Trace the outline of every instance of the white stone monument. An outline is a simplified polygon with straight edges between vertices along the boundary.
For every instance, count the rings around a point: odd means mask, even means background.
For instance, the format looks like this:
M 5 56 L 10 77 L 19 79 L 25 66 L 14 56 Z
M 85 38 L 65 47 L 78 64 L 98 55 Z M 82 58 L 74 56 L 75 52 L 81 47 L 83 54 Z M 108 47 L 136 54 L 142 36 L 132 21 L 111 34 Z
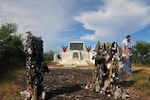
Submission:
M 85 50 L 84 42 L 76 41 L 72 41 L 74 42 L 69 42 L 68 46 L 64 47 L 63 50 L 65 52 L 60 52 L 59 54 L 55 54 L 54 57 L 54 62 L 58 62 L 56 63 L 60 64 L 65 66 L 63 67 L 67 66 L 65 67 L 69 67 L 73 66 L 71 67 L 82 66 L 86 66 L 90 64 L 90 63 L 94 63 L 94 60 L 92 60 L 93 55 L 90 51 L 89 49 L 89 53 L 87 50 Z

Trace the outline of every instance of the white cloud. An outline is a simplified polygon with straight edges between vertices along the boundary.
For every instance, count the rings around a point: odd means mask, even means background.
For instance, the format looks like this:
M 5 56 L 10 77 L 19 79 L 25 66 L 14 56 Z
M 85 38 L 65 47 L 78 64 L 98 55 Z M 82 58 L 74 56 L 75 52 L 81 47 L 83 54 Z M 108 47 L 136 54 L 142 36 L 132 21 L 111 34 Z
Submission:
M 78 40 L 79 36 L 81 40 L 99 40 L 104 42 L 108 41 L 108 42 L 113 40 L 116 39 L 120 39 L 120 36 L 124 36 L 126 34 L 133 33 L 145 27 L 150 21 L 150 16 L 149 12 L 150 8 L 144 4 L 144 1 L 136 0 L 104 0 L 102 1 L 105 3 L 100 2 L 103 0 L 96 0 L 95 1 L 91 0 L 43 0 L 45 1 L 39 0 L 29 0 L 31 1 L 23 0 L 1 0 L 0 7 L 0 24 L 3 24 L 7 22 L 13 22 L 17 24 L 18 24 L 18 32 L 20 33 L 24 33 L 27 31 L 31 31 L 34 35 L 38 36 L 42 36 L 44 40 L 44 49 L 49 50 L 49 49 L 53 49 L 58 46 L 59 43 L 66 43 L 67 45 L 66 41 Z M 84 28 L 87 29 L 95 31 L 95 33 L 87 34 L 88 33 L 83 34 L 78 34 L 82 31 L 81 33 L 83 33 L 84 29 L 80 30 L 80 27 L 78 31 L 76 27 L 71 27 L 78 24 L 76 23 L 74 24 L 73 18 L 77 21 L 83 24 Z M 98 7 L 99 4 L 99 9 Z M 81 16 L 76 16 L 79 15 Z M 74 31 L 69 31 L 72 30 Z M 74 33 L 77 32 L 79 33 Z
M 70 23 L 70 19 L 66 17 L 71 15 L 68 14 L 68 12 L 71 8 L 71 6 L 74 1 L 67 0 L 67 3 L 62 0 L 44 0 L 46 1 L 36 0 L 29 1 L 23 0 L 9 0 L 5 1 L 5 0 L 0 2 L 0 18 L 1 22 L 0 24 L 3 24 L 7 22 L 13 22 L 17 24 L 18 24 L 18 32 L 23 33 L 24 33 L 27 31 L 31 31 L 34 35 L 41 36 L 44 38 L 45 46 L 48 45 L 51 45 L 51 48 L 54 43 L 51 42 L 58 40 L 57 41 L 58 43 L 59 39 L 56 38 L 63 38 L 61 37 L 60 37 L 62 33 L 61 33 Z M 49 46 L 47 46 L 48 49 Z M 49 49 L 51 49 L 50 47 Z
M 138 31 L 142 29 L 147 26 L 150 22 L 150 7 L 146 6 L 143 1 L 133 0 L 104 0 L 105 4 L 101 7 L 100 7 L 99 11 L 90 11 L 82 13 L 80 16 L 76 16 L 74 19 L 79 22 L 83 24 L 84 28 L 92 30 L 96 31 L 94 32 L 96 33 L 86 34 L 86 35 L 81 37 L 81 39 L 86 40 L 99 40 L 103 42 L 109 42 L 114 40 L 118 40 L 128 34 L 130 34 Z

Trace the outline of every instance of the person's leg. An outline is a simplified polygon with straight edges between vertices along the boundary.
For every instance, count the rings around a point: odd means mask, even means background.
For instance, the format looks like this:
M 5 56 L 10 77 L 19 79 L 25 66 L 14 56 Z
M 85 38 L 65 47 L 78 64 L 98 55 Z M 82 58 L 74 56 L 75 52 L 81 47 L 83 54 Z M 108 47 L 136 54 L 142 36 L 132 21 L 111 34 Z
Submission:
M 131 63 L 131 59 L 130 58 L 126 58 L 126 63 L 127 73 L 128 75 L 132 74 Z

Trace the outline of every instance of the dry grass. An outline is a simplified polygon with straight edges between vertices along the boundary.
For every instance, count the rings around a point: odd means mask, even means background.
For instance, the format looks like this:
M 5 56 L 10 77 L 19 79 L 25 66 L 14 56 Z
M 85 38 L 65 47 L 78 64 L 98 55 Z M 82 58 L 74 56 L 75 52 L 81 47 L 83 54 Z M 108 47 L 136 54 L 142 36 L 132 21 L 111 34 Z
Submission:
M 1 78 L 0 83 L 0 100 L 20 100 L 20 92 L 23 87 L 24 87 L 24 83 L 22 83 L 26 81 L 22 79 L 24 79 L 25 78 L 21 77 L 25 75 L 25 70 L 18 68 L 20 69 L 13 69 L 6 72 L 1 72 L 0 75 L 0 80 Z
M 135 66 L 137 67 L 133 66 L 133 71 L 134 75 L 130 77 L 130 79 L 128 80 L 133 81 L 135 82 L 131 88 L 130 86 L 130 90 L 135 92 L 132 93 L 138 94 L 138 95 L 143 97 L 144 98 L 145 97 L 150 98 L 150 84 L 149 80 L 150 74 L 150 67 L 145 67 L 141 66 L 143 67 Z

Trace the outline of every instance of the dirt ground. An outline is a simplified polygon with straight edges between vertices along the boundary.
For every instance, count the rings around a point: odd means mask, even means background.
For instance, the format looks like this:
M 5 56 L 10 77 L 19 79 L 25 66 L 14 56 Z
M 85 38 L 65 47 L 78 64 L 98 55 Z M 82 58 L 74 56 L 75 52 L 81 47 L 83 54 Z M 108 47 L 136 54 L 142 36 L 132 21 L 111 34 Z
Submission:
M 92 74 L 94 70 L 93 67 L 93 65 L 89 66 L 85 66 L 72 68 L 53 65 L 49 65 L 49 68 L 50 72 L 45 74 L 44 77 L 44 90 L 46 93 L 46 100 L 114 100 L 114 97 L 109 97 L 106 95 L 98 93 L 93 92 L 86 89 L 85 88 L 86 83 L 89 82 L 91 83 L 93 80 L 92 81 L 93 74 Z M 0 87 L 1 91 L 0 92 L 0 100 L 20 100 L 19 98 L 18 91 L 21 91 L 25 89 L 26 78 L 25 77 L 25 70 L 20 70 L 18 76 L 13 80 L 9 81 L 9 84 L 1 83 L 3 81 L 0 81 Z M 124 73 L 119 73 L 119 77 L 123 80 L 123 87 L 128 91 L 129 91 L 130 98 L 126 99 L 129 100 L 150 100 L 150 96 L 148 96 L 143 92 L 138 91 L 134 89 L 133 88 L 133 84 L 134 86 L 135 82 L 130 80 L 130 78 L 133 76 L 128 76 Z M 133 67 L 133 72 L 135 76 L 142 68 L 140 67 Z M 146 71 L 150 73 L 150 68 L 144 68 Z M 16 98 L 14 99 L 7 99 L 8 97 L 11 98 L 12 96 Z M 6 91 L 6 87 L 10 87 L 7 89 Z M 11 96 L 11 97 L 8 96 L 12 95 Z M 15 96 L 14 94 L 15 92 Z
M 46 99 L 49 100 L 114 100 L 114 97 L 108 97 L 107 95 L 93 92 L 86 89 L 85 88 L 86 83 L 89 82 L 91 83 L 92 82 L 92 78 L 93 68 L 91 67 L 86 67 L 68 68 L 64 68 L 60 67 L 55 68 L 55 66 L 49 66 L 50 70 L 50 73 L 44 75 L 44 85 L 46 93 Z M 127 99 L 130 100 L 147 100 L 150 98 L 148 97 L 147 97 L 141 92 L 134 91 L 132 88 L 132 86 L 134 83 L 133 81 L 129 81 L 130 76 L 127 76 L 127 75 L 123 73 L 119 73 L 120 77 L 123 81 L 123 87 L 129 91 L 130 96 L 131 97 Z

